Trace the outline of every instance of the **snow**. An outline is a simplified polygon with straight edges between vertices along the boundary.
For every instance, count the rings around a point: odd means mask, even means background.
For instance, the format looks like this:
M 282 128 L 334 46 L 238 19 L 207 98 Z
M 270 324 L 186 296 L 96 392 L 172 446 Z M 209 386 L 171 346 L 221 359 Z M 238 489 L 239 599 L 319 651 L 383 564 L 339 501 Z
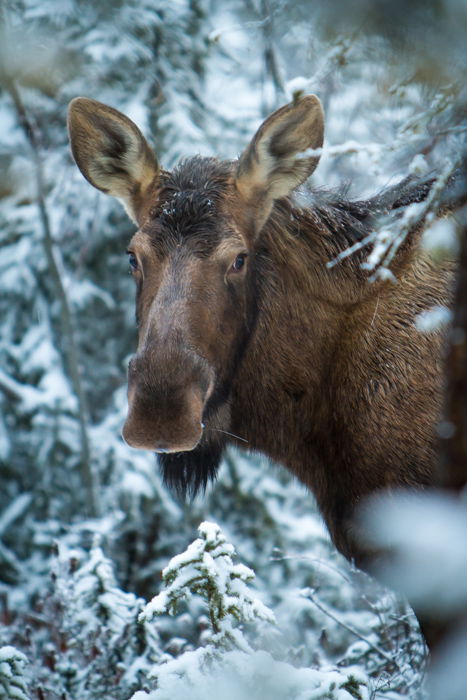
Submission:
M 298 93 L 307 93 L 311 92 L 312 81 L 308 78 L 303 76 L 298 76 L 290 80 L 286 84 L 286 89 L 289 100 L 292 100 L 294 96 Z
M 451 218 L 443 218 L 433 222 L 423 233 L 422 243 L 425 249 L 433 255 L 444 256 L 451 257 L 457 253 L 459 248 L 459 242 L 456 230 L 455 221 Z
M 372 537 L 372 544 L 379 546 L 391 553 L 380 567 L 381 576 L 393 587 L 403 591 L 421 609 L 452 613 L 467 605 L 467 550 L 463 545 L 467 528 L 467 506 L 465 501 L 443 493 L 424 493 L 418 494 L 403 493 L 393 495 L 389 498 L 380 497 L 366 505 L 364 518 Z
M 452 314 L 451 310 L 444 306 L 434 306 L 432 308 L 417 315 L 415 319 L 415 325 L 418 330 L 425 333 L 438 330 L 449 323 L 452 318 Z
M 21 663 L 27 663 L 27 659 L 24 654 L 15 648 L 9 645 L 5 645 L 0 648 L 0 663 L 4 664 L 11 661 L 18 661 Z M 7 669 L 5 665 L 5 671 L 11 678 L 12 674 L 11 669 Z M 3 665 L 2 668 L 3 671 Z
M 369 695 L 365 678 L 358 669 L 348 669 L 344 672 L 333 669 L 297 669 L 288 664 L 278 661 L 265 651 L 257 651 L 249 655 L 235 650 L 226 654 L 222 663 L 211 662 L 209 674 L 203 673 L 204 649 L 182 655 L 181 659 L 161 666 L 158 676 L 158 689 L 149 693 L 137 692 L 130 700 L 187 700 L 204 700 L 209 697 L 218 697 L 224 700 L 282 700 L 286 697 L 292 700 L 321 700 L 325 697 L 331 700 L 354 700 L 359 697 L 363 700 L 369 700 Z
M 80 280 L 79 284 L 72 284 L 69 296 L 71 302 L 75 305 L 78 310 L 85 308 L 93 298 L 99 299 L 109 311 L 115 310 L 115 302 L 110 295 L 103 289 L 92 283 L 88 280 Z
M 426 174 L 428 172 L 429 168 L 428 164 L 424 155 L 422 154 L 416 154 L 409 165 L 408 169 L 408 173 L 419 176 Z
M 24 669 L 27 664 L 27 659 L 25 655 L 14 647 L 10 645 L 0 646 L 0 700 L 29 700 L 29 696 L 26 688 L 26 679 L 23 673 Z

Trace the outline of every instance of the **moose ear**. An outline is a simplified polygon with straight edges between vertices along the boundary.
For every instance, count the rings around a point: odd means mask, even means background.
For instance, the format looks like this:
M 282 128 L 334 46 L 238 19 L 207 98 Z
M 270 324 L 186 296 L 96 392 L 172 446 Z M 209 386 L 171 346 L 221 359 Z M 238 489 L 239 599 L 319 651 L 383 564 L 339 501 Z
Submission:
M 118 111 L 97 101 L 79 96 L 71 101 L 68 112 L 68 126 L 73 156 L 84 177 L 93 185 L 100 190 L 118 198 L 123 204 L 130 217 L 136 222 L 144 194 L 159 172 L 157 158 L 137 126 L 128 118 Z
M 322 146 L 324 134 L 324 116 L 320 100 L 313 94 L 298 99 L 274 112 L 260 127 L 250 144 L 240 158 L 236 175 L 236 186 L 243 198 L 255 208 L 257 229 L 261 228 L 271 210 L 274 200 L 286 196 L 295 188 L 306 180 L 316 168 L 320 156 L 306 153 L 309 149 L 317 149 Z

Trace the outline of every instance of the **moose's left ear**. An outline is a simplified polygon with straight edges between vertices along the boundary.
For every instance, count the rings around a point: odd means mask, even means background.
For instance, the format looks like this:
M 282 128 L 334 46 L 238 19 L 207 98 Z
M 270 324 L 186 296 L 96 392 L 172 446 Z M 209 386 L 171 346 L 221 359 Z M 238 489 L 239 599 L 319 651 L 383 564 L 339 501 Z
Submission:
M 316 168 L 320 156 L 306 153 L 307 149 L 316 149 L 322 147 L 324 135 L 324 116 L 320 100 L 314 94 L 300 98 L 277 110 L 262 124 L 250 144 L 241 156 L 236 173 L 236 186 L 243 198 L 256 209 L 257 229 L 261 227 L 271 210 L 274 200 L 288 195 L 291 191 L 306 180 Z
M 139 129 L 130 119 L 117 110 L 89 98 L 77 97 L 70 104 L 68 114 L 68 125 L 73 156 L 84 177 L 98 189 L 117 198 L 122 202 L 130 217 L 137 223 L 142 202 L 149 186 L 153 183 L 159 172 L 158 162 L 154 153 Z

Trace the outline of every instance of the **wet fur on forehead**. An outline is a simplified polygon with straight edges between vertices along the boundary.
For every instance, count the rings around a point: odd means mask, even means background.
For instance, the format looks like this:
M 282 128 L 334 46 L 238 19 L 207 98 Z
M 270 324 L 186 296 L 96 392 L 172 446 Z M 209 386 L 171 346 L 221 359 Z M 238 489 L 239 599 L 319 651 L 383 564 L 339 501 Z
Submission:
M 157 205 L 151 210 L 150 219 L 144 227 L 144 232 L 148 234 L 154 246 L 161 252 L 169 248 L 189 241 L 194 253 L 203 256 L 210 255 L 222 238 L 222 222 L 221 201 L 226 192 L 231 180 L 232 164 L 215 159 L 197 156 L 182 161 L 172 173 L 162 173 Z
M 225 235 L 229 236 L 232 232 L 227 223 L 222 202 L 233 180 L 234 162 L 196 156 L 184 160 L 171 172 L 161 172 L 157 204 L 151 209 L 149 219 L 142 230 L 149 238 L 157 253 L 164 255 L 176 246 L 187 243 L 193 253 L 201 257 L 209 257 L 219 245 Z M 349 201 L 344 193 L 335 191 L 311 190 L 312 201 L 309 208 L 295 209 L 292 201 L 285 198 L 276 201 L 269 220 L 269 227 L 278 229 L 278 237 L 283 240 L 283 231 L 298 228 L 300 237 L 307 237 L 306 231 L 311 230 L 310 243 L 317 246 L 316 229 L 327 234 L 318 238 L 329 249 L 326 255 L 328 260 L 367 235 L 375 223 L 375 218 L 415 202 L 423 201 L 433 182 L 432 178 L 422 181 L 409 177 L 366 201 Z M 357 274 L 361 275 L 361 259 L 369 253 L 366 245 L 359 253 L 344 261 L 344 265 L 354 265 Z

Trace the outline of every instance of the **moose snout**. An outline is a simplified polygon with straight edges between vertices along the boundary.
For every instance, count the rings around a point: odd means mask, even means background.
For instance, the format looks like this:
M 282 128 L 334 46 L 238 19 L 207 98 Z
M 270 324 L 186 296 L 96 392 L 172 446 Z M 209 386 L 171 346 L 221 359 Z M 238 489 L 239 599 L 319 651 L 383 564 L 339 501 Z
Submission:
M 128 414 L 122 430 L 122 435 L 127 444 L 135 448 L 164 453 L 189 451 L 194 449 L 202 438 L 203 430 L 202 418 L 209 387 L 208 374 L 202 362 L 188 362 L 186 357 L 183 364 L 178 364 L 178 382 L 173 382 L 173 373 L 168 370 L 162 373 L 154 380 L 154 366 L 148 377 L 147 362 L 135 360 L 130 364 L 128 382 Z
M 204 403 L 202 393 L 195 388 L 191 387 L 185 391 L 182 397 L 178 396 L 166 397 L 162 399 L 155 396 L 149 398 L 142 396 L 136 391 L 129 389 L 129 400 L 128 415 L 123 427 L 122 434 L 125 441 L 131 446 L 135 448 L 159 452 L 175 452 L 188 451 L 194 449 L 200 441 L 203 432 L 202 417 Z

